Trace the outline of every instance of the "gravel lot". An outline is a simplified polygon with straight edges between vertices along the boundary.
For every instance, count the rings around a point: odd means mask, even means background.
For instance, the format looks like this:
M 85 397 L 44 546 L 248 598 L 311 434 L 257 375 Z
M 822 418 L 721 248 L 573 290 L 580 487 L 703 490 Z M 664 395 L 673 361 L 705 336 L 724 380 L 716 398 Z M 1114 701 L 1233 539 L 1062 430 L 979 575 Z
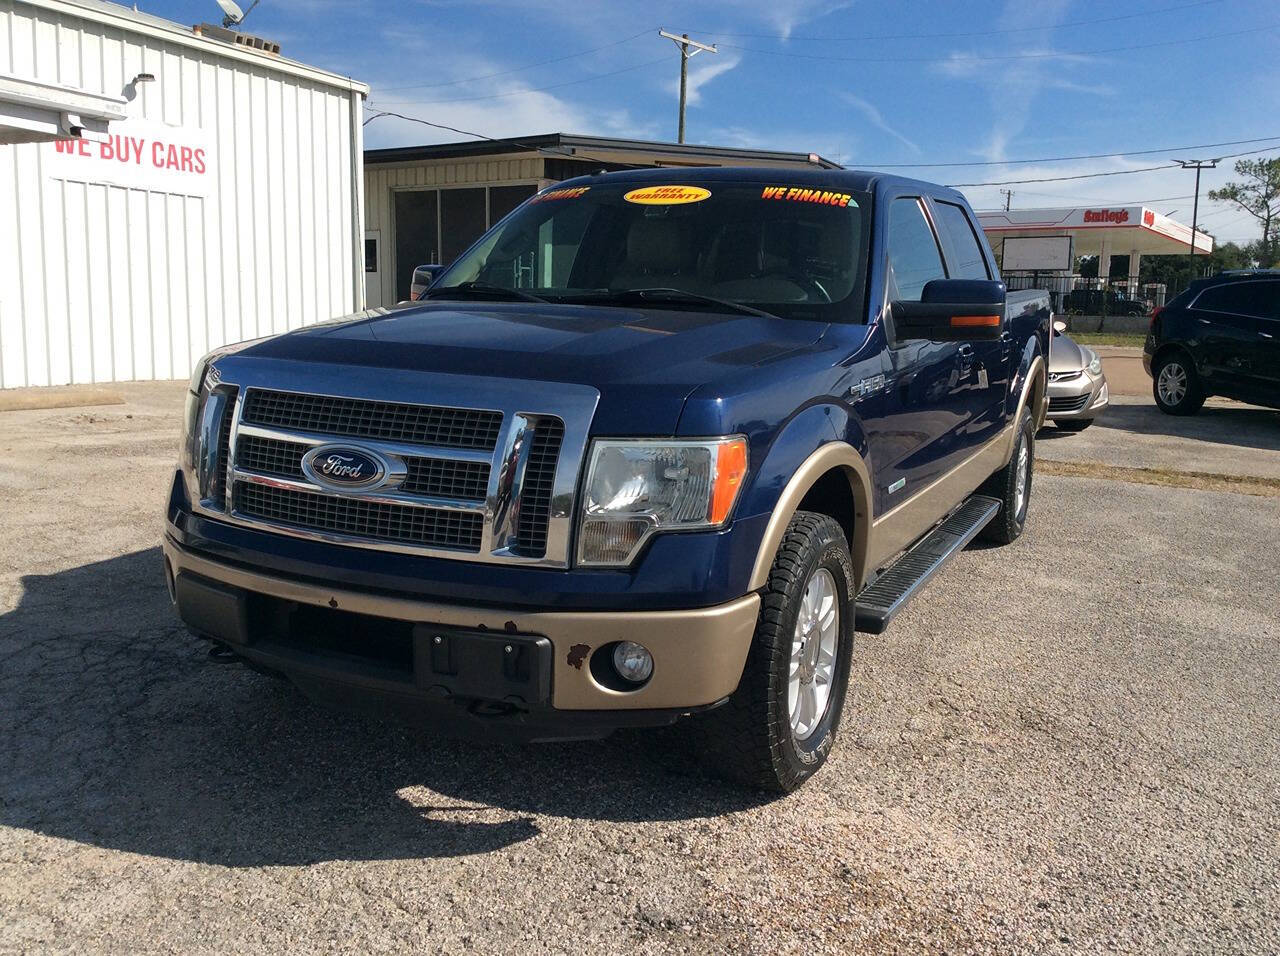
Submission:
M 621 735 L 601 743 L 516 748 L 470 747 L 318 710 L 284 684 L 206 661 L 205 648 L 175 624 L 160 577 L 160 503 L 176 445 L 181 385 L 121 387 L 125 405 L 0 412 L 0 948 L 9 951 L 317 951 L 644 952 L 966 950 L 1276 951 L 1280 947 L 1279 716 L 1280 500 L 1073 478 L 1038 478 L 1028 534 L 1010 549 L 969 549 L 881 638 L 862 637 L 855 653 L 855 689 L 835 754 L 823 773 L 797 795 L 766 802 L 682 769 L 664 735 Z

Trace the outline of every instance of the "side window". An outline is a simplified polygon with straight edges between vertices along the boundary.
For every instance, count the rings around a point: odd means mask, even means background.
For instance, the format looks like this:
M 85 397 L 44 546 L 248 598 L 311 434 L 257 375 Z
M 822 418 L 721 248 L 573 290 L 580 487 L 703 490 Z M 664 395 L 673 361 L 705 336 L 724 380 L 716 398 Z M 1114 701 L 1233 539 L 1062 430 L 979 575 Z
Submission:
M 949 239 L 955 258 L 951 265 L 951 277 L 967 279 L 991 279 L 979 241 L 963 208 L 956 204 L 935 200 L 935 207 L 939 229 Z
M 934 279 L 945 278 L 946 274 L 937 240 L 918 200 L 914 198 L 898 198 L 891 203 L 887 242 L 889 263 L 896 288 L 896 299 L 902 301 L 920 301 L 924 284 Z
M 1272 317 L 1276 312 L 1276 295 L 1268 290 L 1268 286 L 1280 287 L 1280 283 L 1258 282 L 1236 282 L 1207 288 L 1196 301 L 1194 308 L 1199 309 L 1252 317 Z

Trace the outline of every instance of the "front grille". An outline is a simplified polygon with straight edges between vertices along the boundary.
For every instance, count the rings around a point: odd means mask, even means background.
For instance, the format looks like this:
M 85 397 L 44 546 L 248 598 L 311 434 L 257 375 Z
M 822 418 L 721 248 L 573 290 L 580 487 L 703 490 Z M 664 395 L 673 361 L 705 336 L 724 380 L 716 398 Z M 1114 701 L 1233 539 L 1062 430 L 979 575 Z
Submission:
M 1089 393 L 1081 396 L 1050 398 L 1048 409 L 1049 413 L 1056 412 L 1074 412 L 1083 409 L 1089 400 L 1090 396 Z
M 545 555 L 555 474 L 564 433 L 564 424 L 560 419 L 547 417 L 539 420 L 535 429 L 522 487 L 520 508 L 517 529 L 516 551 L 527 556 L 540 556 Z
M 215 473 L 211 478 L 209 485 L 211 499 L 218 502 L 221 507 L 225 507 L 230 441 L 233 419 L 233 412 L 237 389 L 233 388 L 225 388 L 227 398 L 219 428 Z
M 480 463 L 428 458 L 406 458 L 407 475 L 399 487 L 400 492 L 477 501 L 482 501 L 486 498 L 490 467 L 487 463 Z
M 245 435 L 241 435 L 237 444 L 237 466 L 242 469 L 275 476 L 302 479 L 301 459 L 310 446 L 305 444 Z
M 1077 379 L 1084 374 L 1082 368 L 1081 370 L 1057 372 L 1050 373 L 1048 377 L 1049 382 L 1052 383 Z
M 480 548 L 482 533 L 482 514 L 375 502 L 356 498 L 344 498 L 316 493 L 281 489 L 238 481 L 234 487 L 234 509 L 243 515 L 293 527 L 331 532 L 373 540 L 477 552 Z
M 247 391 L 241 420 L 245 423 L 348 437 L 365 438 L 450 448 L 492 450 L 496 445 L 502 422 L 502 412 L 429 406 L 293 393 L 253 388 Z
M 396 490 L 404 493 L 483 502 L 486 497 L 490 466 L 486 463 L 422 457 L 405 457 L 407 475 Z M 305 481 L 301 465 L 302 458 L 309 448 L 307 444 L 267 438 L 254 435 L 241 435 L 237 447 L 237 465 L 244 470 Z

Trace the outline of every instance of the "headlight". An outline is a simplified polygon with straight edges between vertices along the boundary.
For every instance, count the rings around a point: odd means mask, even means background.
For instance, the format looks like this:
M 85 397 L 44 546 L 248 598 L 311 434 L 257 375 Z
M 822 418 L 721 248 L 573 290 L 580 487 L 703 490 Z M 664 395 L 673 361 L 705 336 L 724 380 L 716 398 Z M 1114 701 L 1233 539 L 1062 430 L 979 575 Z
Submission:
M 1100 356 L 1091 350 L 1085 349 L 1086 354 L 1089 359 L 1087 366 L 1089 373 L 1094 376 L 1102 374 L 1102 365 Z
M 578 564 L 585 566 L 627 566 L 652 534 L 662 531 L 700 530 L 721 527 L 728 521 L 747 470 L 747 439 L 738 436 L 703 440 L 597 440 L 592 445 L 578 536 Z

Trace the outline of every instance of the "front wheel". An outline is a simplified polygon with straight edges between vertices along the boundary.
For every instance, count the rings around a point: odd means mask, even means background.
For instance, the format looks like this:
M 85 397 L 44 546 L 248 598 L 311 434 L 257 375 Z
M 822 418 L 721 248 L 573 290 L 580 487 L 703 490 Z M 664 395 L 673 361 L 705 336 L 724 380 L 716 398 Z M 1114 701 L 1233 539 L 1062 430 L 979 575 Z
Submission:
M 1010 461 L 987 480 L 978 492 L 1000 499 L 1001 510 L 985 527 L 979 536 L 983 539 L 998 544 L 1008 544 L 1020 537 L 1024 529 L 1029 505 L 1034 467 L 1034 449 L 1035 443 L 1034 424 L 1030 411 L 1024 409 L 1018 423 L 1016 441 Z
M 720 775 L 762 790 L 784 793 L 794 791 L 823 765 L 831 749 L 844 705 L 853 645 L 853 569 L 843 529 L 831 516 L 799 511 L 791 520 L 763 592 L 757 628 L 739 686 L 726 704 L 696 720 L 691 728 L 697 736 L 702 758 Z

